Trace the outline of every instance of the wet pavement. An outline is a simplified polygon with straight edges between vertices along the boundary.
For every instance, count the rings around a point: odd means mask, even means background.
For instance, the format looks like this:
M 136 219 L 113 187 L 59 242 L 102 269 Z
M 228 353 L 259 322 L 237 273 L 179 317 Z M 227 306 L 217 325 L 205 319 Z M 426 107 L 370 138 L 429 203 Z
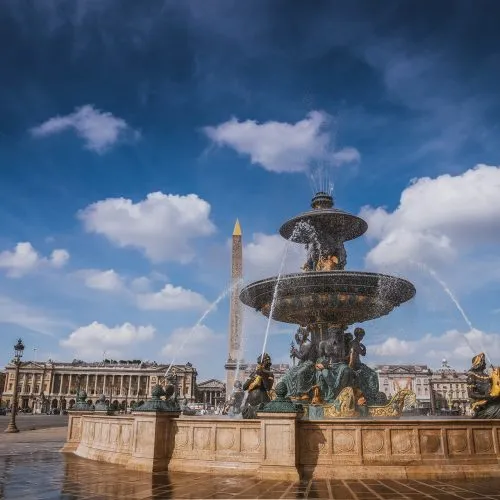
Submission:
M 214 476 L 205 474 L 172 473 L 150 474 L 125 470 L 123 467 L 90 461 L 59 452 L 64 440 L 64 429 L 48 429 L 44 431 L 27 432 L 16 435 L 0 436 L 0 499 L 64 499 L 68 500 L 93 499 L 129 499 L 216 498 L 220 499 L 259 498 L 270 499 L 313 498 L 363 500 L 368 499 L 404 499 L 417 500 L 421 499 L 452 500 L 500 499 L 500 479 L 487 479 L 470 482 L 370 480 L 347 481 L 333 480 L 318 480 L 295 483 L 283 481 L 270 481 L 247 477 Z
M 58 427 L 66 427 L 68 423 L 68 415 L 46 415 L 18 414 L 16 417 L 16 425 L 20 431 L 25 431 L 43 428 Z M 0 433 L 2 433 L 7 427 L 10 420 L 10 414 L 0 416 Z

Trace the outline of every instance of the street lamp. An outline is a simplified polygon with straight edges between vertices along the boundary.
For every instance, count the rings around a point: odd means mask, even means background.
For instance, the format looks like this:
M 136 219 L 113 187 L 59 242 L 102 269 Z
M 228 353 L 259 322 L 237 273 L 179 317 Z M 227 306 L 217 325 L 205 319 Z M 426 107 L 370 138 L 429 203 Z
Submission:
M 14 347 L 14 357 L 12 361 L 15 366 L 15 373 L 13 393 L 13 398 L 11 406 L 11 415 L 9 423 L 7 429 L 4 431 L 7 433 L 16 433 L 20 430 L 17 428 L 15 420 L 17 411 L 18 401 L 18 387 L 19 373 L 21 362 L 22 355 L 25 347 L 20 338 L 17 343 Z

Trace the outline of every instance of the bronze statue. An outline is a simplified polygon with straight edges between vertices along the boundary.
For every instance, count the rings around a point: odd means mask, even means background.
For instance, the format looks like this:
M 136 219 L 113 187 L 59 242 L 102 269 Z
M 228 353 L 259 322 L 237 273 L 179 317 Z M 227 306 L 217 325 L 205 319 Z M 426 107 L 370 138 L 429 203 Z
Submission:
M 366 355 L 366 348 L 362 342 L 365 335 L 365 330 L 361 328 L 356 328 L 354 331 L 354 340 L 351 342 L 349 354 L 349 367 L 352 369 L 357 370 L 361 367 L 360 357 Z
M 480 353 L 472 358 L 472 365 L 468 372 L 467 383 L 469 397 L 471 401 L 471 408 L 473 411 L 473 418 L 484 419 L 500 419 L 500 367 L 493 368 L 491 375 L 486 373 L 486 362 L 484 353 Z
M 256 412 L 272 399 L 269 394 L 273 386 L 274 378 L 271 370 L 272 362 L 270 355 L 265 353 L 258 357 L 256 369 L 250 375 L 243 385 L 243 390 L 247 391 L 247 397 L 245 405 L 242 409 L 242 416 L 246 419 L 256 418 Z
M 315 374 L 315 363 L 317 356 L 317 348 L 316 344 L 312 343 L 309 337 L 310 332 L 305 328 L 299 327 L 295 335 L 295 339 L 298 345 L 298 349 L 292 345 L 290 352 L 291 358 L 299 360 L 297 366 L 293 366 L 281 380 L 286 384 L 288 396 L 294 399 L 299 399 L 305 401 L 309 400 L 310 396 L 310 392 L 314 384 Z

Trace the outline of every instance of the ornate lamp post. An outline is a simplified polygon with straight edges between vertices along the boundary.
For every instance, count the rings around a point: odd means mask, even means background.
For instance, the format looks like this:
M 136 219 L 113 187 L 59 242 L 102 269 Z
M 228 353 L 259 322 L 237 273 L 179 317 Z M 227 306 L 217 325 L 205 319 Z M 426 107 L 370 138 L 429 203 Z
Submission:
M 19 432 L 15 422 L 18 404 L 18 387 L 19 373 L 21 362 L 22 355 L 25 347 L 20 338 L 17 343 L 14 347 L 15 354 L 14 355 L 13 362 L 15 366 L 15 374 L 13 392 L 13 398 L 11 408 L 11 415 L 9 423 L 7 429 L 4 431 L 7 433 L 14 433 Z

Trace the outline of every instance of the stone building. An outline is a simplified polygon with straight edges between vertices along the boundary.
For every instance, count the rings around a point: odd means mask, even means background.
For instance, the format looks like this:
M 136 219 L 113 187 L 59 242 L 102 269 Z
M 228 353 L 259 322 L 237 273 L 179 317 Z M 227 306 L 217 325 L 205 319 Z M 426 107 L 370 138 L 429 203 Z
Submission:
M 75 402 L 78 388 L 84 389 L 90 402 L 95 402 L 102 393 L 106 396 L 106 400 L 121 406 L 122 408 L 129 407 L 150 397 L 152 388 L 157 384 L 164 384 L 167 365 L 154 362 L 143 362 L 139 360 L 118 362 L 111 360 L 89 363 L 78 360 L 69 363 L 50 361 L 44 362 L 27 361 L 21 363 L 18 386 L 18 408 L 30 408 L 36 412 L 44 412 L 50 409 L 70 409 Z M 177 393 L 181 397 L 194 402 L 197 372 L 191 363 L 185 365 L 174 365 L 171 369 L 177 376 Z M 15 368 L 14 364 L 7 364 L 3 398 L 9 407 L 12 403 Z
M 378 374 L 380 390 L 389 398 L 395 394 L 398 390 L 406 388 L 411 389 L 416 395 L 419 411 L 423 413 L 440 414 L 448 412 L 468 413 L 469 403 L 467 392 L 467 373 L 462 371 L 455 371 L 444 358 L 441 366 L 438 370 L 432 370 L 426 365 L 378 365 L 376 369 Z
M 378 374 L 379 382 L 379 390 L 385 393 L 388 399 L 389 399 L 401 389 L 410 389 L 416 394 L 418 412 L 426 413 L 431 411 L 431 395 L 429 383 L 432 373 L 427 365 L 377 365 L 375 368 Z
M 457 371 L 450 366 L 445 358 L 443 359 L 441 367 L 434 371 L 430 379 L 430 392 L 432 396 L 431 405 L 434 413 L 438 414 L 452 411 L 462 414 L 467 414 L 470 410 L 470 405 L 467 392 L 467 372 L 461 371 Z
M 6 405 L 5 404 L 3 397 L 3 393 L 5 385 L 6 375 L 6 373 L 4 372 L 0 372 L 0 408 Z
M 221 381 L 217 379 L 210 379 L 197 384 L 196 390 L 196 403 L 203 403 L 205 409 L 209 409 L 215 407 L 226 399 L 226 385 Z

